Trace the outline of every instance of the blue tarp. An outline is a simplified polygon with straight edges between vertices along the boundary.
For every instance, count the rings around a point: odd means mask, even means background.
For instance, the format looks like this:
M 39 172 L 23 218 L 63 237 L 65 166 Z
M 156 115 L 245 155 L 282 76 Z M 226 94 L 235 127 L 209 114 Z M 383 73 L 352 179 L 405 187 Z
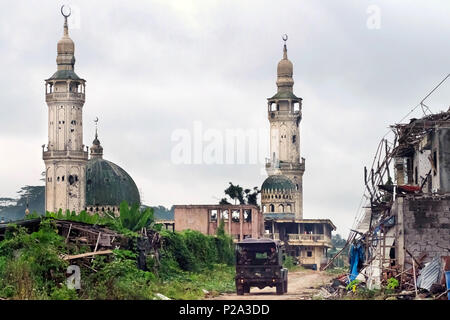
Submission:
M 363 244 L 359 243 L 355 245 L 351 245 L 350 251 L 349 253 L 350 273 L 349 278 L 350 282 L 354 280 L 356 278 L 363 263 L 365 258 L 364 255 L 364 249 Z

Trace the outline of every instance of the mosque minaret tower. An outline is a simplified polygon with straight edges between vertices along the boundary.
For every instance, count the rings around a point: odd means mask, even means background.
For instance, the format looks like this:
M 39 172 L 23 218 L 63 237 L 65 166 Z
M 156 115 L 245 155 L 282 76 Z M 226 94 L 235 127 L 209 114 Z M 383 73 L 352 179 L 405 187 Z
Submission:
M 75 45 L 69 36 L 67 19 L 70 14 L 65 14 L 62 6 L 61 11 L 64 17 L 64 27 L 63 36 L 57 45 L 57 70 L 49 79 L 45 80 L 45 86 L 46 102 L 48 106 L 48 144 L 43 146 L 43 158 L 46 168 L 45 208 L 50 212 L 55 212 L 60 209 L 78 212 L 85 209 L 86 195 L 86 164 L 88 160 L 88 152 L 83 143 L 83 122 L 82 115 L 85 98 L 85 80 L 78 77 L 74 70 L 75 59 L 74 54 Z
M 277 68 L 277 93 L 272 97 L 268 99 L 268 119 L 270 123 L 270 158 L 266 165 L 266 169 L 269 176 L 264 183 L 262 187 L 262 203 L 264 212 L 279 213 L 290 213 L 295 214 L 295 219 L 303 219 L 302 179 L 305 168 L 305 159 L 300 157 L 300 139 L 299 126 L 302 116 L 302 98 L 297 97 L 293 92 L 293 65 L 287 56 L 287 47 L 286 43 L 287 37 L 285 34 L 284 38 L 283 57 L 279 62 Z

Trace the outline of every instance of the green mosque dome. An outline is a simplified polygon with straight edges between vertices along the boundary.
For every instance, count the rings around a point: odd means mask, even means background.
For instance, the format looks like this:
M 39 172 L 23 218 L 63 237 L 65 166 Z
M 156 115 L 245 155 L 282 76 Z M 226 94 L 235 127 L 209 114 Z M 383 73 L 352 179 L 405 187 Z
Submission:
M 87 162 L 86 171 L 86 207 L 95 206 L 119 206 L 122 201 L 127 201 L 129 205 L 136 204 L 140 204 L 140 198 L 139 191 L 134 181 L 126 171 L 117 165 L 107 160 L 103 159 L 103 148 L 101 146 L 96 131 L 95 139 L 91 148 L 91 159 Z
M 140 204 L 140 197 L 138 189 L 134 181 L 127 172 L 117 165 L 109 161 L 99 158 L 93 158 L 88 161 L 86 171 L 86 206 L 119 206 L 123 200 L 127 201 L 129 205 L 137 203 Z
M 276 190 L 274 189 L 281 190 L 295 190 L 295 186 L 294 185 L 290 179 L 283 175 L 271 175 L 263 182 L 261 190 Z

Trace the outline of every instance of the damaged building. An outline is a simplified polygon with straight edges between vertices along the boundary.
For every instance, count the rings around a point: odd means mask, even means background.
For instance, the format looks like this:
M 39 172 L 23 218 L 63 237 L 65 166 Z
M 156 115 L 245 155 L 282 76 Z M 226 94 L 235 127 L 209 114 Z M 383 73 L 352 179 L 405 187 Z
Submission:
M 392 277 L 399 281 L 401 289 L 408 290 L 426 289 L 430 290 L 433 285 L 444 285 L 445 272 L 449 269 L 450 233 L 450 110 L 425 116 L 419 119 L 412 119 L 406 124 L 396 124 L 391 127 L 395 135 L 394 143 L 390 144 L 385 140 L 381 142 L 371 170 L 366 170 L 365 179 L 370 204 L 366 207 L 349 239 L 352 248 L 360 247 L 364 254 L 363 262 L 351 272 L 350 280 L 357 278 L 366 282 L 369 288 L 378 288 L 386 283 Z M 390 174 L 393 167 L 393 180 Z
M 174 231 L 180 231 L 190 229 L 195 230 L 207 235 L 216 235 L 221 221 L 224 223 L 224 231 L 233 238 L 234 242 L 240 241 L 247 238 L 252 238 L 257 239 L 261 237 L 264 224 L 262 214 L 257 206 L 251 205 L 174 205 Z

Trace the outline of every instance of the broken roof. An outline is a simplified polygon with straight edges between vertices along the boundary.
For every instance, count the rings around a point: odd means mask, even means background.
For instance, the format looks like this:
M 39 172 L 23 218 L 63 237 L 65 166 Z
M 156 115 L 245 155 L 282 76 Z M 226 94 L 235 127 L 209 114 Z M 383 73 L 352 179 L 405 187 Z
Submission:
M 450 107 L 448 111 L 425 116 L 419 119 L 414 118 L 407 124 L 396 124 L 391 126 L 394 130 L 398 137 L 398 146 L 394 150 L 392 155 L 402 157 L 411 155 L 414 151 L 414 149 L 421 140 L 429 133 L 444 125 L 450 125 Z

